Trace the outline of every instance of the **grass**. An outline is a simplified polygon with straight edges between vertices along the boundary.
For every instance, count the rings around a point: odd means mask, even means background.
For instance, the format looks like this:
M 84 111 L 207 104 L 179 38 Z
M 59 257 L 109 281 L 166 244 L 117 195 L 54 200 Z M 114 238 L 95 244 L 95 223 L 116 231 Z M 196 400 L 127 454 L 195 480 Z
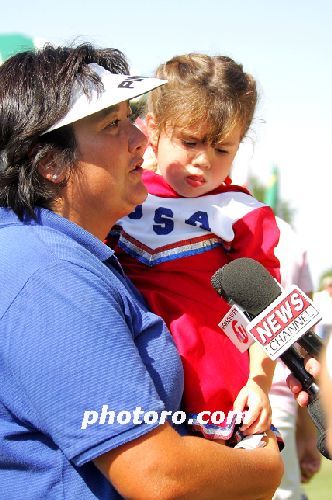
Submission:
M 332 499 L 332 461 L 323 458 L 322 465 L 320 470 L 313 478 L 308 484 L 304 485 L 304 490 L 308 496 L 309 500 L 327 500 Z

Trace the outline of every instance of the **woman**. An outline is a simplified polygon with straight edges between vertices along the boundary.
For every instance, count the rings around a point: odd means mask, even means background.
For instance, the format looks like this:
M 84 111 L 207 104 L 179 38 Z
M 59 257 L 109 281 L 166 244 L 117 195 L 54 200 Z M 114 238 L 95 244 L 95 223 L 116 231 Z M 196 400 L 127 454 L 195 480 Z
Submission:
M 0 67 L 0 155 L 0 243 L 2 250 L 0 273 L 3 289 L 0 300 L 1 317 L 0 372 L 0 496 L 8 498 L 171 498 L 270 498 L 280 480 L 282 467 L 276 443 L 269 434 L 265 448 L 250 451 L 230 449 L 193 436 L 183 436 L 170 422 L 170 416 L 179 409 L 183 385 L 182 367 L 170 336 L 162 320 L 148 311 L 139 295 L 124 275 L 112 252 L 102 241 L 110 226 L 144 200 L 147 192 L 141 181 L 142 156 L 146 145 L 145 137 L 130 121 L 128 100 L 165 82 L 159 80 L 125 76 L 129 70 L 123 54 L 115 49 L 100 50 L 84 45 L 76 48 L 46 48 L 36 54 L 27 52 L 14 56 Z

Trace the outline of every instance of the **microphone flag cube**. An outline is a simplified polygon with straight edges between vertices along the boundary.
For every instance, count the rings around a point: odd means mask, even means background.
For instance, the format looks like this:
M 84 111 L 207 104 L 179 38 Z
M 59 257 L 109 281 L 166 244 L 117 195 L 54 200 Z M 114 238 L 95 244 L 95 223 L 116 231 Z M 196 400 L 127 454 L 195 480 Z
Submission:
M 232 342 L 242 353 L 246 351 L 254 341 L 248 334 L 246 329 L 249 323 L 249 322 L 245 314 L 236 306 L 234 304 L 218 325 L 224 332 Z
M 293 285 L 286 289 L 265 309 L 250 322 L 246 328 L 248 333 L 255 341 L 259 343 L 270 358 L 274 360 L 281 356 L 284 352 L 321 319 L 320 313 L 314 306 L 311 300 L 297 286 Z

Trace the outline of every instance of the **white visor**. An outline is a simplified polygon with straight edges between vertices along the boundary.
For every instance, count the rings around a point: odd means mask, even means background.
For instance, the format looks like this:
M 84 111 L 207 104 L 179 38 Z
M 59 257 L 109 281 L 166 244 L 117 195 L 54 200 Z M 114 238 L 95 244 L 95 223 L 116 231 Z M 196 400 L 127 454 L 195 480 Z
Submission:
M 103 90 L 97 89 L 94 83 L 90 79 L 85 83 L 89 86 L 90 97 L 84 93 L 82 83 L 77 79 L 74 83 L 72 91 L 69 109 L 66 115 L 43 133 L 43 135 L 51 131 L 77 121 L 85 117 L 93 114 L 101 110 L 139 96 L 160 86 L 168 81 L 155 78 L 117 74 L 112 73 L 96 63 L 87 64 L 99 77 L 103 85 Z

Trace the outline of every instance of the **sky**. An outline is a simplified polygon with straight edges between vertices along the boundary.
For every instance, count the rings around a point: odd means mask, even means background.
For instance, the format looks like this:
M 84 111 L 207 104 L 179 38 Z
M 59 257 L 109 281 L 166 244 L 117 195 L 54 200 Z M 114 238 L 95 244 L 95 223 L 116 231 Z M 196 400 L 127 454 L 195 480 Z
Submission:
M 268 182 L 273 165 L 278 165 L 281 179 L 280 193 L 294 211 L 293 225 L 307 249 L 315 287 L 321 274 L 332 266 L 332 164 L 330 146 L 332 139 L 332 56 L 332 0 L 160 0 L 135 2 L 131 0 L 116 2 L 112 0 L 56 0 L 56 2 L 16 0 L 0 0 L 0 33 L 21 33 L 59 45 L 87 41 L 101 47 L 115 47 L 122 50 L 128 58 L 132 73 L 149 76 L 158 65 L 175 55 L 190 52 L 202 52 L 212 55 L 220 54 L 232 57 L 257 79 L 260 96 L 259 103 L 253 125 L 240 150 L 233 169 L 233 180 L 243 183 L 249 171 L 264 183 Z

